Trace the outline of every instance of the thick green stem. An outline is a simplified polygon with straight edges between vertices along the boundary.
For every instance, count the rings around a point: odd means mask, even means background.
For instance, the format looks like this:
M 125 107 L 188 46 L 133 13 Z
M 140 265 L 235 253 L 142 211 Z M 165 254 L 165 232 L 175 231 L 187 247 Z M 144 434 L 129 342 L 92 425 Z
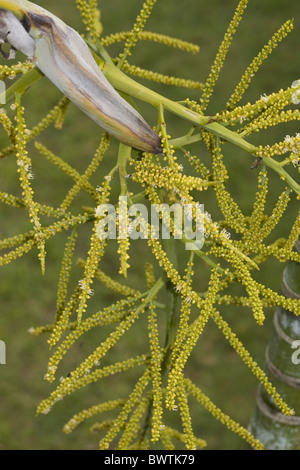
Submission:
M 254 154 L 257 152 L 257 148 L 247 142 L 237 134 L 218 123 L 210 123 L 211 117 L 201 115 L 189 109 L 184 106 L 165 97 L 140 84 L 126 75 L 113 65 L 106 63 L 103 66 L 103 73 L 113 86 L 119 91 L 124 92 L 133 97 L 148 103 L 156 107 L 163 105 L 164 109 L 189 121 L 208 130 L 218 136 L 237 145 L 248 152 Z
M 288 184 L 290 188 L 294 190 L 297 195 L 300 195 L 300 184 L 297 183 L 283 168 L 281 162 L 278 162 L 270 157 L 262 157 L 265 165 L 272 169 Z
M 146 298 L 146 302 L 144 303 L 148 304 L 153 303 L 153 302 L 156 297 L 158 293 L 164 286 L 165 285 L 164 282 L 163 278 L 159 278 L 154 285 L 148 292 L 148 294 Z
M 127 195 L 128 191 L 127 184 L 127 178 L 128 174 L 127 169 L 127 163 L 131 158 L 131 147 L 128 146 L 120 142 L 119 147 L 118 160 L 117 165 L 119 170 L 120 186 L 120 196 L 124 196 Z
M 226 140 L 250 154 L 256 155 L 259 150 L 259 148 L 248 142 L 237 133 L 216 122 L 211 122 L 211 116 L 203 116 L 185 107 L 177 102 L 172 101 L 148 88 L 140 84 L 126 75 L 113 65 L 107 63 L 102 66 L 104 75 L 117 90 L 148 103 L 158 108 L 161 104 L 168 111 L 190 122 L 207 130 L 222 139 Z M 282 167 L 280 163 L 269 157 L 263 157 L 265 165 L 269 167 L 278 173 L 299 196 L 300 194 L 300 186 Z M 190 144 L 194 140 L 190 138 Z M 179 142 L 181 146 L 184 142 Z M 199 140 L 197 136 L 195 141 Z
M 15 94 L 23 95 L 29 88 L 45 76 L 36 68 L 35 68 L 25 73 L 11 86 L 4 92 L 0 94 L 0 101 L 1 103 L 5 102 L 8 103 L 14 99 Z
M 129 96 L 146 102 L 157 108 L 161 106 L 166 110 L 212 133 L 218 137 L 231 143 L 252 155 L 257 155 L 259 148 L 246 141 L 243 137 L 237 133 L 216 122 L 211 122 L 211 117 L 202 115 L 191 110 L 177 102 L 171 100 L 142 85 L 129 77 L 109 61 L 105 62 L 95 54 L 95 59 L 108 80 L 116 90 Z M 6 102 L 10 101 L 16 92 L 23 94 L 26 90 L 40 79 L 44 75 L 35 68 L 25 74 L 13 85 L 6 92 Z M 298 196 L 300 196 L 300 186 L 282 167 L 281 163 L 276 161 L 269 157 L 262 156 L 265 165 L 277 172 L 281 178 L 285 180 Z M 175 143 L 180 146 L 200 140 L 198 136 L 193 137 L 186 137 L 186 139 Z
M 198 142 L 203 140 L 202 136 L 199 132 L 198 134 L 192 135 L 189 134 L 185 136 L 177 138 L 172 139 L 168 142 L 175 148 L 178 148 Z

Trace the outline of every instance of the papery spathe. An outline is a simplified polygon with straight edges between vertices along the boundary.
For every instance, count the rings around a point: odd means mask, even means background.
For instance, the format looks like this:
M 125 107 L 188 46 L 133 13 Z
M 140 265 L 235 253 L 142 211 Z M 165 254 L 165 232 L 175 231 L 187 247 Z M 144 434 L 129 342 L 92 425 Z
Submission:
M 124 143 L 140 150 L 155 153 L 162 153 L 160 137 L 151 128 L 135 109 L 124 100 L 109 83 L 94 60 L 93 56 L 85 42 L 77 32 L 57 17 L 46 10 L 30 2 L 24 0 L 0 1 L 0 6 L 10 11 L 1 10 L 0 37 L 6 35 L 5 40 L 15 48 L 20 50 L 36 63 L 39 69 L 79 108 L 88 115 L 109 133 Z M 6 34 L 9 29 L 11 34 Z

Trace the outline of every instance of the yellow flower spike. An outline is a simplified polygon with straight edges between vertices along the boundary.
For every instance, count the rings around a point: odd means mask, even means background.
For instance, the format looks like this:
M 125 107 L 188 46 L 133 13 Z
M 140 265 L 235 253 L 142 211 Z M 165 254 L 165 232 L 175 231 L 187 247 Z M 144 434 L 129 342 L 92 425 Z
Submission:
M 192 43 L 176 38 L 171 37 L 163 34 L 155 33 L 148 31 L 139 31 L 137 36 L 139 40 L 146 40 L 154 42 L 179 49 L 188 52 L 195 54 L 199 52 L 200 48 L 199 45 Z M 130 38 L 131 32 L 117 32 L 101 38 L 102 45 L 106 47 L 119 42 L 126 41 Z
M 149 408 L 150 396 L 141 398 L 138 404 L 127 420 L 127 422 L 124 426 L 124 430 L 122 436 L 119 441 L 117 446 L 117 450 L 130 449 L 131 445 L 134 444 L 134 439 L 139 437 L 140 430 L 143 425 L 143 417 L 147 414 L 148 406 Z M 132 448 L 136 450 L 140 448 L 135 444 Z M 149 444 L 147 447 L 149 448 Z
M 122 410 L 119 415 L 114 421 L 113 426 L 109 430 L 105 437 L 100 441 L 99 446 L 100 450 L 104 450 L 108 449 L 111 442 L 122 428 L 127 420 L 129 414 L 135 406 L 138 403 L 142 400 L 144 391 L 148 384 L 151 378 L 151 375 L 149 369 L 147 369 L 139 379 L 134 388 Z
M 71 270 L 77 235 L 76 227 L 75 226 L 71 234 L 68 238 L 65 245 L 64 255 L 62 260 L 57 292 L 56 313 L 56 321 L 58 321 L 65 308 L 67 296 L 70 277 Z
M 151 355 L 150 359 L 153 391 L 153 401 L 152 426 L 151 441 L 154 443 L 159 440 L 162 423 L 163 410 L 162 401 L 163 394 L 162 391 L 162 371 L 161 367 L 162 357 L 162 351 L 159 342 L 159 336 L 158 317 L 154 307 L 152 303 L 149 307 L 148 320 L 148 332 Z
M 109 411 L 117 409 L 123 406 L 127 402 L 123 399 L 118 399 L 114 400 L 111 400 L 91 407 L 82 411 L 76 415 L 73 416 L 65 425 L 63 430 L 66 434 L 70 433 L 80 424 L 87 419 L 99 414 Z
M 291 233 L 290 234 L 286 242 L 285 248 L 291 251 L 293 248 L 295 244 L 298 239 L 300 231 L 300 209 L 295 220 L 295 221 L 292 227 Z
M 10 43 L 12 47 L 21 51 L 33 61 L 44 74 L 49 79 L 78 107 L 109 133 L 128 145 L 143 151 L 155 153 L 162 153 L 160 138 L 136 111 L 117 93 L 104 76 L 95 61 L 86 43 L 76 31 L 67 25 L 57 17 L 46 10 L 30 2 L 24 0 L 0 1 L 1 14 L 0 19 L 0 39 Z
M 101 23 L 101 13 L 98 7 L 98 0 L 90 0 L 88 3 L 84 0 L 76 0 L 76 5 L 79 10 L 81 14 L 82 20 L 86 27 L 87 32 L 91 37 L 94 40 L 101 35 L 102 31 L 103 31 L 103 27 Z
M 227 415 L 220 410 L 199 388 L 195 386 L 193 382 L 189 379 L 185 378 L 184 383 L 187 392 L 194 396 L 198 402 L 200 402 L 212 415 L 229 429 L 235 433 L 239 435 L 246 441 L 254 448 L 258 450 L 263 450 L 264 448 L 262 443 L 258 440 L 246 429 L 238 423 L 233 420 Z
M 33 225 L 35 233 L 35 237 L 39 252 L 38 257 L 40 261 L 43 275 L 45 271 L 45 260 L 46 256 L 44 235 L 42 232 L 42 228 L 39 217 L 39 210 L 33 198 L 34 194 L 30 180 L 33 176 L 31 169 L 31 160 L 26 149 L 26 142 L 24 139 L 24 135 L 26 135 L 26 125 L 24 119 L 24 109 L 21 105 L 21 100 L 20 96 L 17 96 L 15 105 L 16 113 L 15 119 L 17 123 L 15 141 L 16 154 L 20 184 L 24 203 L 28 210 L 30 221 Z
M 148 289 L 151 289 L 154 285 L 156 281 L 155 276 L 154 269 L 153 265 L 149 262 L 146 262 L 145 265 L 145 275 Z
M 41 402 L 37 409 L 37 414 L 46 414 L 50 411 L 52 406 L 65 396 L 69 395 L 76 390 L 89 384 L 104 378 L 118 373 L 123 372 L 140 365 L 144 365 L 146 361 L 146 355 L 142 355 L 119 362 L 118 362 L 90 373 L 85 374 L 79 378 L 73 379 L 72 376 L 66 377 L 64 381 L 60 382 L 56 389 L 51 393 L 49 397 Z
M 177 389 L 177 395 L 179 406 L 180 413 L 184 435 L 184 441 L 186 449 L 191 450 L 196 450 L 196 439 L 193 432 L 191 415 L 189 406 L 187 394 L 183 375 L 182 375 L 178 382 Z
M 185 435 L 177 430 L 167 426 L 165 426 L 161 433 L 161 439 L 166 450 L 175 450 L 175 448 L 172 444 L 171 438 L 173 438 L 179 441 L 184 443 L 185 441 Z M 207 444 L 205 440 L 199 438 L 195 438 L 197 449 L 201 449 L 207 446 Z

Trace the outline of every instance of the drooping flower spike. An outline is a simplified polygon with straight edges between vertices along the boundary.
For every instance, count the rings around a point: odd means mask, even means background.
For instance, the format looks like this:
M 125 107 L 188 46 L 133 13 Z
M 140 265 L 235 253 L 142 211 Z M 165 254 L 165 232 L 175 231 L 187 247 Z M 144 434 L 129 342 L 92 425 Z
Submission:
M 41 7 L 25 0 L 0 0 L 0 44 L 7 41 L 14 49 L 19 50 L 32 60 L 43 73 L 47 77 L 78 107 L 109 133 L 130 146 L 149 153 L 162 153 L 160 137 L 151 128 L 135 109 L 126 102 L 109 83 L 98 66 L 85 42 L 77 32 L 57 17 Z M 2 54 L 10 58 L 13 54 Z

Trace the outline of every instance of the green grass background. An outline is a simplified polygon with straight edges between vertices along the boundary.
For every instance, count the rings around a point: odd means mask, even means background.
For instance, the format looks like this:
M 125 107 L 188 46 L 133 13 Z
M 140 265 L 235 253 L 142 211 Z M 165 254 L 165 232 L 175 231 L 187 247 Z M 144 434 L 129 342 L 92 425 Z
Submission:
M 74 394 L 56 405 L 49 415 L 35 417 L 36 407 L 54 387 L 43 380 L 49 353 L 45 337 L 33 337 L 26 332 L 30 327 L 52 322 L 55 314 L 57 280 L 65 239 L 65 233 L 47 243 L 46 275 L 42 278 L 35 251 L 10 265 L 0 268 L 0 338 L 7 344 L 7 365 L 0 367 L 0 449 L 97 449 L 98 436 L 88 434 L 89 423 L 85 423 L 69 436 L 62 433 L 62 426 L 73 414 L 81 409 L 114 397 L 126 397 L 137 375 L 119 375 L 98 383 Z M 245 102 L 288 86 L 299 77 L 300 23 L 300 3 L 296 0 L 250 0 L 245 16 L 230 50 L 227 63 L 221 75 L 209 112 L 213 113 L 222 107 L 230 95 L 247 65 L 285 20 L 295 17 L 295 29 L 264 64 L 255 78 L 245 97 Z M 201 48 L 200 54 L 193 55 L 144 42 L 139 43 L 130 62 L 166 74 L 204 81 L 237 4 L 235 0 L 180 0 L 159 0 L 145 29 L 172 35 L 199 44 Z M 209 325 L 193 353 L 188 374 L 224 411 L 246 426 L 253 412 L 257 383 L 213 325 Z M 70 106 L 63 131 L 49 129 L 38 139 L 79 170 L 84 170 L 99 141 L 101 131 L 93 122 L 74 107 Z M 270 335 L 272 311 L 268 310 L 265 326 L 258 328 L 248 310 L 224 308 L 222 312 L 257 361 L 263 366 L 265 349 Z M 256 189 L 256 172 L 250 170 L 251 158 L 246 154 L 227 145 L 226 154 L 230 175 L 230 188 L 245 213 L 249 213 Z M 30 146 L 35 177 L 33 184 L 38 201 L 57 204 L 71 185 L 69 179 L 47 162 Z M 194 428 L 197 436 L 207 439 L 209 449 L 239 449 L 243 447 L 241 440 L 217 422 L 198 405 L 192 403 L 192 412 Z M 100 0 L 104 34 L 130 29 L 142 4 L 142 0 Z M 34 125 L 59 98 L 61 94 L 44 78 L 40 83 L 26 94 L 24 101 L 28 126 Z M 143 351 L 145 323 L 142 319 L 134 331 L 126 335 L 118 347 L 112 350 L 105 365 Z M 28 230 L 27 218 L 23 211 L 10 209 L 0 205 L 0 238 Z M 90 335 L 74 348 L 61 369 L 62 377 L 92 350 L 110 330 L 104 329 Z M 48 2 L 40 0 L 39 4 L 50 10 L 80 32 L 84 30 L 73 0 Z M 14 158 L 10 157 L 0 162 L 0 189 L 19 195 L 19 185 Z M 143 244 L 137 244 L 132 251 L 132 270 L 129 277 L 130 285 L 144 289 L 142 260 L 148 257 Z M 282 265 L 271 261 L 264 266 L 263 272 L 257 274 L 257 279 L 280 291 Z M 251 137 L 252 142 L 272 143 L 298 131 L 297 125 L 293 124 Z M 197 99 L 198 92 L 149 83 L 149 86 L 173 99 L 180 100 L 188 96 Z M 91 302 L 90 313 L 114 301 L 114 295 L 98 286 Z M 277 236 L 286 236 L 298 207 L 294 197 L 289 212 L 276 231 Z M 118 263 L 113 246 L 103 261 L 104 270 L 118 278 Z M 188 127 L 178 118 L 167 115 L 168 130 L 174 136 L 182 135 Z M 276 174 L 270 176 L 269 210 L 283 187 Z M 89 230 L 80 230 L 82 238 L 77 247 L 76 256 L 85 256 Z M 113 167 L 116 156 L 117 144 L 113 143 L 104 163 L 105 172 Z M 206 209 L 218 218 L 219 212 L 209 193 L 203 197 Z M 155 113 L 150 107 L 139 104 L 140 110 L 150 123 L 154 123 Z M 198 290 L 204 290 L 207 274 L 205 268 L 197 273 Z M 76 282 L 80 276 L 80 270 L 75 265 L 72 282 Z M 179 422 L 179 416 L 174 412 L 167 417 L 173 423 Z M 102 178 L 98 173 L 94 179 L 96 185 Z M 3 131 L 0 129 L 0 141 L 4 143 Z M 78 204 L 87 202 L 83 197 Z M 194 150 L 200 152 L 203 147 Z

